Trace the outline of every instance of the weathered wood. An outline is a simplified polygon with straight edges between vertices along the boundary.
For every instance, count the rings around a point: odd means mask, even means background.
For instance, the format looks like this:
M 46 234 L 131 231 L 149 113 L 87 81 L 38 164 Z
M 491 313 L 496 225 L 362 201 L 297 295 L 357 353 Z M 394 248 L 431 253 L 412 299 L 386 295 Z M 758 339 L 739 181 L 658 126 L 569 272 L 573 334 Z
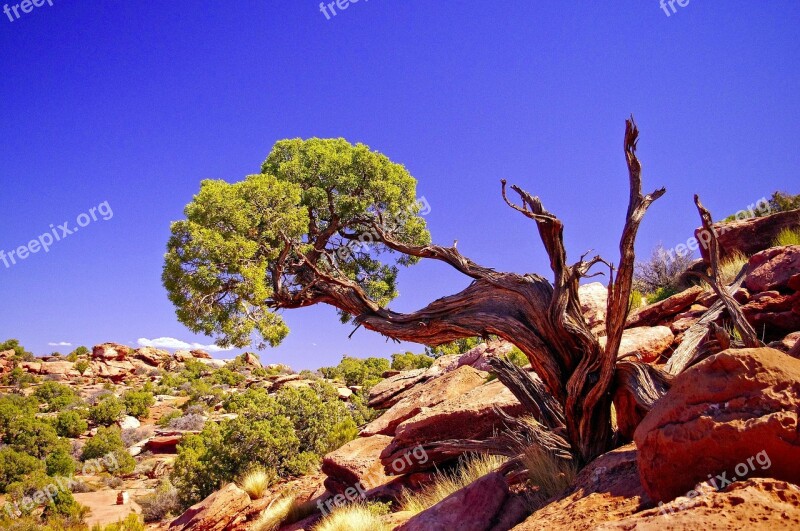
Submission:
M 658 399 L 662 397 L 670 388 L 671 376 L 652 365 L 630 360 L 618 362 L 616 368 L 614 402 L 619 433 L 627 441 L 632 440 L 634 431 L 644 417 L 652 408 Z
M 555 398 L 549 394 L 543 383 L 524 369 L 501 357 L 490 357 L 488 362 L 497 377 L 527 409 L 533 415 L 536 420 L 551 429 L 561 428 L 565 426 L 564 410 Z
M 758 339 L 756 332 L 744 316 L 738 303 L 722 284 L 719 278 L 720 259 L 719 254 L 719 246 L 716 233 L 714 229 L 711 214 L 701 203 L 698 195 L 694 195 L 694 200 L 702 221 L 702 227 L 706 231 L 708 240 L 708 253 L 710 262 L 711 276 L 700 273 L 698 275 L 709 283 L 725 306 L 733 325 L 739 332 L 745 346 L 749 348 L 764 346 Z

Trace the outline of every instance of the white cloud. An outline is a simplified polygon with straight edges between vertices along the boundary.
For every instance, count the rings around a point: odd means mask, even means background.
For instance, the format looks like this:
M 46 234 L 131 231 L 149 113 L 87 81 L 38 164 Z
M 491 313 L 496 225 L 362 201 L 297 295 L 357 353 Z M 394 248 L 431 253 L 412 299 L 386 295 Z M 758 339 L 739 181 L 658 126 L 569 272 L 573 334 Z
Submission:
M 196 343 L 190 343 L 177 339 L 169 337 L 162 337 L 153 339 L 141 338 L 137 339 L 137 344 L 142 347 L 152 347 L 157 348 L 172 349 L 176 350 L 180 349 L 189 350 L 199 349 L 211 352 L 221 352 L 233 350 L 235 348 L 231 347 L 224 348 L 213 344 L 207 345 Z
M 49 341 L 48 346 L 72 346 L 72 343 L 61 341 L 63 342 L 50 342 Z

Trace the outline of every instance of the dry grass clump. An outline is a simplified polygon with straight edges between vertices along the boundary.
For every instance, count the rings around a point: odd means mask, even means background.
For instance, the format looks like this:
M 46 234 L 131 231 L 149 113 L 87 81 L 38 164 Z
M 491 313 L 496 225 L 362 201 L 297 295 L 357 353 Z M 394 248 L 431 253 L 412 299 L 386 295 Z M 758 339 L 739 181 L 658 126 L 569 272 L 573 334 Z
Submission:
M 276 481 L 277 477 L 274 471 L 261 468 L 253 468 L 242 476 L 239 482 L 240 486 L 253 500 L 263 498 L 267 493 L 274 482 Z
M 738 251 L 737 251 L 720 262 L 719 278 L 723 285 L 730 285 L 736 278 L 736 277 L 744 265 L 749 261 L 748 257 Z
M 252 531 L 276 531 L 283 523 L 288 521 L 291 514 L 296 505 L 296 498 L 293 494 L 286 496 L 282 496 L 273 501 L 260 515 L 258 519 L 252 524 Z
M 520 460 L 527 471 L 526 475 L 529 483 L 539 489 L 535 496 L 541 500 L 545 500 L 563 492 L 574 482 L 577 472 L 577 467 L 574 461 L 560 458 L 536 445 L 527 446 L 520 456 Z
M 358 503 L 344 506 L 335 510 L 325 517 L 314 527 L 314 531 L 389 531 L 393 528 L 385 523 L 381 518 L 382 510 L 377 510 L 369 505 Z
M 452 494 L 458 491 L 501 466 L 506 461 L 505 457 L 486 455 L 473 455 L 461 459 L 455 471 L 451 472 L 438 472 L 435 477 L 433 483 L 416 493 L 405 494 L 401 500 L 402 511 L 410 511 L 415 514 L 419 513 L 433 506 Z
M 774 243 L 774 246 L 779 246 L 800 245 L 800 227 L 793 229 L 787 227 L 780 232 L 773 243 Z

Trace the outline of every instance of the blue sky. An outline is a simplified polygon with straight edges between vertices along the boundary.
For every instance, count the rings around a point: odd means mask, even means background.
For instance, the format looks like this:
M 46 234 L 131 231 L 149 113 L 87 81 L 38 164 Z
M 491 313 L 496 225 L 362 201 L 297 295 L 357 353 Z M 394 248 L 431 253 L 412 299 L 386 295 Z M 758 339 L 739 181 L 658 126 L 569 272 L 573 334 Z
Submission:
M 573 258 L 590 248 L 614 260 L 628 195 L 622 143 L 624 119 L 633 112 L 641 129 L 640 152 L 648 190 L 664 185 L 669 192 L 651 208 L 641 228 L 638 250 L 644 256 L 660 241 L 668 248 L 687 239 L 698 222 L 691 198 L 697 192 L 718 217 L 737 211 L 778 189 L 799 193 L 800 131 L 800 3 L 694 0 L 668 17 L 655 0 L 585 2 L 362 0 L 327 20 L 315 0 L 251 1 L 96 2 L 53 0 L 12 21 L 0 12 L 0 204 L 0 249 L 9 252 L 68 220 L 74 227 L 79 215 L 106 201 L 114 217 L 89 222 L 77 232 L 7 268 L 0 262 L 0 337 L 16 337 L 37 354 L 71 348 L 48 343 L 94 344 L 109 341 L 135 344 L 139 338 L 167 337 L 206 345 L 211 339 L 189 333 L 177 320 L 159 279 L 169 228 L 205 178 L 239 179 L 257 170 L 276 140 L 292 137 L 342 137 L 367 144 L 408 167 L 433 209 L 427 219 L 435 242 L 449 244 L 457 238 L 462 253 L 496 269 L 548 273 L 547 262 L 532 223 L 503 205 L 498 182 L 503 177 L 537 195 L 565 221 L 568 249 Z M 317 307 L 285 313 L 292 332 L 282 346 L 259 353 L 263 360 L 307 369 L 335 363 L 343 355 L 384 355 L 406 349 L 373 333 L 339 325 L 332 308 Z M 402 272 L 395 310 L 411 310 L 467 286 L 468 280 L 440 264 L 422 264 Z

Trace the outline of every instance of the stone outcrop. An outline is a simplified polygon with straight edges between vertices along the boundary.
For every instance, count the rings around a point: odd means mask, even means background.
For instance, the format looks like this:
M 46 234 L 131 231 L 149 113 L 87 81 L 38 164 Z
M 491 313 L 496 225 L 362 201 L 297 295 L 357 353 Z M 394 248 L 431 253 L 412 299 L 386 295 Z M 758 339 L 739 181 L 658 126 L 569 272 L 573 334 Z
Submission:
M 714 224 L 720 248 L 720 257 L 723 259 L 737 252 L 749 256 L 771 247 L 775 239 L 784 228 L 797 228 L 800 224 L 800 209 L 772 214 L 768 216 L 728 222 L 719 222 Z M 706 248 L 703 244 L 704 240 L 700 234 L 702 229 L 698 228 L 694 233 L 700 243 L 699 250 L 704 260 L 708 263 L 708 253 Z
M 383 380 L 370 389 L 368 405 L 373 408 L 378 409 L 385 409 L 390 407 L 400 400 L 399 395 L 404 391 L 410 388 L 421 381 L 425 380 L 425 369 L 415 369 L 408 371 L 403 371 L 396 375 Z
M 169 531 L 224 531 L 233 527 L 239 520 L 244 518 L 243 513 L 250 503 L 250 498 L 248 494 L 231 482 L 224 487 L 188 509 L 179 517 L 171 522 L 168 527 Z
M 112 360 L 121 361 L 125 360 L 131 354 L 132 350 L 130 347 L 116 343 L 108 342 L 93 347 L 92 358 L 100 360 L 110 361 Z
M 454 399 L 484 383 L 487 374 L 468 366 L 463 366 L 440 377 L 415 386 L 405 393 L 402 399 L 362 430 L 360 436 L 369 436 L 377 434 L 392 435 L 399 424 L 421 412 L 423 408 L 430 408 L 446 400 Z
M 788 246 L 784 247 L 776 247 L 765 250 L 754 255 L 748 261 L 748 272 L 744 284 L 748 290 L 755 293 L 776 290 L 782 291 L 790 289 L 789 283 L 795 284 L 794 278 L 800 279 L 800 246 Z
M 594 282 L 580 286 L 578 294 L 581 305 L 581 310 L 591 330 L 597 334 L 601 332 L 605 333 L 605 322 L 606 318 L 608 290 L 601 282 Z
M 726 479 L 749 477 L 772 477 L 796 483 L 800 482 L 800 433 L 798 429 L 798 412 L 800 408 L 800 361 L 772 348 L 725 350 L 701 362 L 677 376 L 670 391 L 658 402 L 637 428 L 634 438 L 639 449 L 638 464 L 643 484 L 650 497 L 657 501 L 668 501 L 691 490 L 695 484 L 724 473 Z
M 702 287 L 695 286 L 690 288 L 656 303 L 646 306 L 635 311 L 628 317 L 626 324 L 627 328 L 646 326 L 654 326 L 660 324 L 664 324 L 674 316 L 686 310 L 692 306 L 704 292 Z
M 626 329 L 623 333 L 618 354 L 618 358 L 626 358 L 633 357 L 645 362 L 652 362 L 657 360 L 672 344 L 674 340 L 674 335 L 668 326 L 655 326 L 653 327 L 639 327 Z M 601 345 L 605 347 L 605 339 L 603 336 L 600 340 Z
M 391 437 L 383 435 L 376 435 L 371 437 L 359 437 L 325 456 L 322 463 L 322 472 L 326 474 L 325 487 L 333 493 L 343 493 L 347 488 L 354 487 L 359 484 L 361 489 L 368 490 L 373 489 L 386 483 L 392 479 L 385 474 L 379 458 L 381 454 L 391 441 Z
M 796 485 L 778 480 L 757 478 L 732 484 L 721 492 L 709 487 L 693 492 L 691 497 L 682 496 L 662 506 L 645 511 L 619 521 L 607 523 L 594 528 L 598 531 L 666 531 L 707 530 L 731 531 L 743 529 L 759 531 L 770 531 L 780 529 L 800 529 L 800 489 Z
M 487 531 L 493 529 L 497 521 L 504 512 L 503 508 L 509 496 L 509 488 L 503 476 L 494 472 L 482 477 L 466 487 L 452 494 L 434 506 L 412 517 L 399 527 L 397 531 L 449 531 L 457 529 L 461 531 Z
M 637 452 L 634 444 L 629 444 L 599 457 L 582 470 L 569 490 L 537 511 L 514 529 L 518 531 L 550 531 L 560 529 L 594 529 L 600 524 L 628 517 L 652 504 L 640 481 L 637 465 Z

